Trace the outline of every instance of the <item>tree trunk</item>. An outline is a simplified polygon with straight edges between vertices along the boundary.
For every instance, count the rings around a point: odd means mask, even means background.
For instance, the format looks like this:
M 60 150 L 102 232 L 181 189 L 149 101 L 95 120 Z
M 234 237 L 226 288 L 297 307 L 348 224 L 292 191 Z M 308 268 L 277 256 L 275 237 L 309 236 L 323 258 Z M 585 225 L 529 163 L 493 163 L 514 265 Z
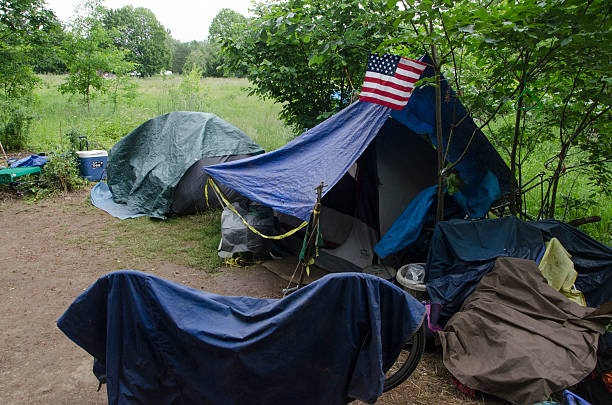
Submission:
M 564 163 L 569 147 L 569 143 L 564 143 L 561 147 L 559 154 L 559 160 L 555 171 L 553 175 L 552 182 L 552 190 L 550 198 L 551 198 L 550 203 L 548 215 L 549 218 L 554 218 L 555 214 L 556 204 L 556 199 L 558 187 L 559 180 L 561 175 L 563 171 Z
M 436 222 L 444 220 L 444 200 L 445 178 L 444 169 L 445 165 L 443 143 L 441 109 L 441 94 L 440 63 L 435 45 L 431 45 L 436 82 L 435 92 L 436 102 L 436 110 L 435 114 L 436 120 L 436 139 L 437 147 L 438 173 L 437 205 L 436 216 Z
M 523 103 L 523 92 L 525 88 L 525 79 L 527 67 L 527 55 L 523 58 L 522 74 L 518 90 L 519 94 L 519 98 L 516 104 L 515 120 L 514 129 L 514 134 L 510 158 L 511 184 L 510 189 L 511 193 L 510 198 L 510 211 L 511 215 L 517 215 L 518 211 L 517 202 L 517 197 L 519 193 L 516 180 L 517 168 L 516 156 L 520 137 L 520 126 Z

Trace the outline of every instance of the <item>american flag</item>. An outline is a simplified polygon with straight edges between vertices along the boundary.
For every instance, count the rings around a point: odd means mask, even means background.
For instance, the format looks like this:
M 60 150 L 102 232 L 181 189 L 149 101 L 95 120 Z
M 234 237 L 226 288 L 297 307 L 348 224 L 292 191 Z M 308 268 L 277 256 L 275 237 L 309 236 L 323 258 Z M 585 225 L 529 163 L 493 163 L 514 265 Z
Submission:
M 407 103 L 414 86 L 427 66 L 427 63 L 401 57 L 396 55 L 385 54 L 381 56 L 377 54 L 371 54 L 369 58 L 366 74 L 360 95 L 360 101 L 367 101 L 386 106 L 396 110 L 402 109 Z

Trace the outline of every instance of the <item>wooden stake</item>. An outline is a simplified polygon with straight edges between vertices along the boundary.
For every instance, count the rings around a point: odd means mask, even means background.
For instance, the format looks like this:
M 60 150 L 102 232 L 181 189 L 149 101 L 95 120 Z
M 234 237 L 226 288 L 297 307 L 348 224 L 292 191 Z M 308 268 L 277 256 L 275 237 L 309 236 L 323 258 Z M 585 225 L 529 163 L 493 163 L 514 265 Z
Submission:
M 0 148 L 6 161 L 7 161 L 7 167 L 8 165 L 8 158 L 4 149 L 0 141 Z

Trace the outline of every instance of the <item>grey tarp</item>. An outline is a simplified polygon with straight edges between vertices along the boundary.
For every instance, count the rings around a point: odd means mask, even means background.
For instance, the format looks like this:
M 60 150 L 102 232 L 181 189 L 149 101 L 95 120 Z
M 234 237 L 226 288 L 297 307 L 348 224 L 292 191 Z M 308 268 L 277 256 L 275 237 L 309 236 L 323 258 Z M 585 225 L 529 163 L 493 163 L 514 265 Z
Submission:
M 110 151 L 107 168 L 108 182 L 115 202 L 123 203 L 136 208 L 150 216 L 164 218 L 172 203 L 175 189 L 185 172 L 197 161 L 203 158 L 233 155 L 251 155 L 264 152 L 261 148 L 245 133 L 213 114 L 197 112 L 173 112 L 152 119 L 144 123 L 116 143 Z
M 531 404 L 548 399 L 550 394 L 582 381 L 595 367 L 598 336 L 605 331 L 605 325 L 612 317 L 612 303 L 606 303 L 595 309 L 578 305 L 550 287 L 534 261 L 514 258 L 498 258 L 492 271 L 483 277 L 474 293 L 469 296 L 458 313 L 454 315 L 440 334 L 443 350 L 444 365 L 459 381 L 468 386 L 518 404 Z

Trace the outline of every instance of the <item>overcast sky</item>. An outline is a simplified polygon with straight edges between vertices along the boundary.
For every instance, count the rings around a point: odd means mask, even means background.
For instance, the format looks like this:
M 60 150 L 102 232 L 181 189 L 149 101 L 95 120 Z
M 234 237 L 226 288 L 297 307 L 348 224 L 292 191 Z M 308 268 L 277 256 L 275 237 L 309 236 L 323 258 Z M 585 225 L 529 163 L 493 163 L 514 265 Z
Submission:
M 212 20 L 222 8 L 229 8 L 248 17 L 248 10 L 251 4 L 249 0 L 102 0 L 105 7 L 114 9 L 129 5 L 135 7 L 144 7 L 150 9 L 165 28 L 170 29 L 172 37 L 184 42 L 194 40 L 201 41 L 207 39 L 209 26 Z M 60 20 L 67 22 L 74 14 L 74 8 L 82 2 L 78 0 L 46 0 L 47 7 L 54 11 Z

